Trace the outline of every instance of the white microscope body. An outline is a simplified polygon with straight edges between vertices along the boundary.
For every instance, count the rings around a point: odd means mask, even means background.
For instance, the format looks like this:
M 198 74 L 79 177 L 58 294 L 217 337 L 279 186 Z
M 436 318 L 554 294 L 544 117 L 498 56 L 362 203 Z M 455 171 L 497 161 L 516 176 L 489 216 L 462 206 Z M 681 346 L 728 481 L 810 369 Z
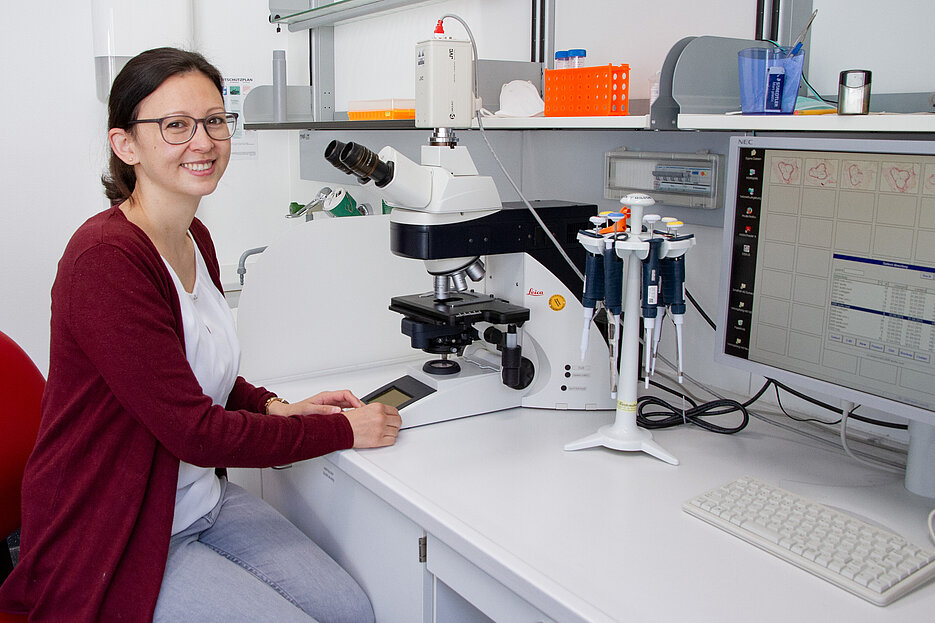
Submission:
M 403 314 L 402 331 L 411 337 L 413 347 L 438 356 L 364 397 L 399 406 L 407 427 L 521 406 L 568 409 L 610 409 L 608 350 L 596 326 L 592 342 L 598 344 L 582 362 L 578 338 L 566 330 L 571 318 L 578 319 L 584 311 L 573 289 L 554 273 L 564 265 L 523 206 L 503 206 L 492 178 L 479 175 L 467 149 L 448 144 L 423 146 L 421 165 L 387 146 L 376 155 L 357 144 L 333 142 L 324 154 L 337 168 L 348 169 L 363 183 L 373 182 L 394 207 L 391 216 L 391 250 L 398 255 L 423 260 L 434 284 L 430 292 L 392 298 L 390 309 Z M 546 221 L 557 217 L 562 231 L 568 231 L 568 222 L 585 223 L 596 207 L 562 202 L 537 202 Z M 576 240 L 570 240 L 568 249 L 580 248 Z

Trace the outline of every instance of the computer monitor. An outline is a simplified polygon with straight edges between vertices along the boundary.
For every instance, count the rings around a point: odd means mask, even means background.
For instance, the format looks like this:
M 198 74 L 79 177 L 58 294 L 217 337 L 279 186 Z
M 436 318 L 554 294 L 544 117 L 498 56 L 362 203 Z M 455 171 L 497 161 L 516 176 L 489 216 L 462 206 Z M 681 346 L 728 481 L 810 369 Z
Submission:
M 857 140 L 831 138 L 746 136 L 731 138 L 726 179 L 723 266 L 720 285 L 716 360 L 796 387 L 871 407 L 908 420 L 910 437 L 906 487 L 915 493 L 935 498 L 935 222 L 935 141 Z

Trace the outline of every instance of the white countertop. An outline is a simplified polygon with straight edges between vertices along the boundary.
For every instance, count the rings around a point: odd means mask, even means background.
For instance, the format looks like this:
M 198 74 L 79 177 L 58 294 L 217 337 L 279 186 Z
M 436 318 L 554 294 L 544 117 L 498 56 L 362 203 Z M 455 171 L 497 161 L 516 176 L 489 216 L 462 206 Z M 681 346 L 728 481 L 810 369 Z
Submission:
M 657 441 L 682 461 L 677 468 L 642 454 L 620 453 L 604 449 L 564 452 L 563 445 L 613 420 L 613 413 L 516 409 L 402 431 L 395 446 L 378 450 L 344 451 L 330 456 L 332 462 L 507 587 L 558 621 L 612 621 L 647 618 L 656 621 L 848 621 L 929 621 L 935 601 L 935 585 L 931 584 L 881 609 L 682 512 L 681 504 L 694 495 L 747 473 L 811 498 L 882 523 L 920 545 L 932 548 L 923 522 L 933 502 L 906 492 L 899 477 L 869 469 L 828 448 L 755 420 L 741 435 L 721 436 L 690 426 L 654 432 Z M 291 400 L 320 390 L 347 387 L 361 395 L 398 375 L 402 367 L 267 385 Z

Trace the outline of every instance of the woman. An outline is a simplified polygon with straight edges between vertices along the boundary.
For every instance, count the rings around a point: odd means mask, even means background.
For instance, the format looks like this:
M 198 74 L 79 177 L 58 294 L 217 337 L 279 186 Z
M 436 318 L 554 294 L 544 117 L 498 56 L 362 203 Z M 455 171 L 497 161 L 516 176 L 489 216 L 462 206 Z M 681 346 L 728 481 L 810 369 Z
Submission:
M 110 172 L 103 181 L 113 207 L 84 222 L 68 244 L 53 284 L 50 365 L 40 432 L 24 478 L 20 563 L 0 589 L 0 610 L 28 611 L 34 621 L 373 621 L 371 605 L 358 585 L 333 561 L 268 505 L 216 475 L 214 468 L 271 466 L 309 458 L 340 449 L 393 445 L 401 422 L 395 409 L 378 404 L 364 405 L 349 391 L 325 392 L 292 405 L 237 376 L 240 354 L 232 319 L 221 292 L 218 263 L 208 231 L 195 216 L 201 198 L 214 191 L 227 165 L 236 116 L 224 111 L 219 72 L 198 54 L 163 47 L 143 53 L 128 62 L 113 83 L 109 105 Z

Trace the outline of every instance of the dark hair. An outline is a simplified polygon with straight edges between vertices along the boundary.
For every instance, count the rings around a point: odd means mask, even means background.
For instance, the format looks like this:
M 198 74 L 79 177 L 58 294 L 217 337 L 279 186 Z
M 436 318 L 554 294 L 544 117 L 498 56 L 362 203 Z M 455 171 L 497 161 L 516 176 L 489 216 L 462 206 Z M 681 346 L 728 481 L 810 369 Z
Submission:
M 110 91 L 108 108 L 109 112 L 108 129 L 119 128 L 132 132 L 131 122 L 137 118 L 140 102 L 152 93 L 170 77 L 195 71 L 202 73 L 211 80 L 223 95 L 221 73 L 199 53 L 165 47 L 145 51 L 129 60 L 115 78 Z M 136 177 L 133 167 L 125 163 L 111 151 L 108 172 L 102 176 L 105 193 L 113 205 L 128 200 L 135 187 Z

